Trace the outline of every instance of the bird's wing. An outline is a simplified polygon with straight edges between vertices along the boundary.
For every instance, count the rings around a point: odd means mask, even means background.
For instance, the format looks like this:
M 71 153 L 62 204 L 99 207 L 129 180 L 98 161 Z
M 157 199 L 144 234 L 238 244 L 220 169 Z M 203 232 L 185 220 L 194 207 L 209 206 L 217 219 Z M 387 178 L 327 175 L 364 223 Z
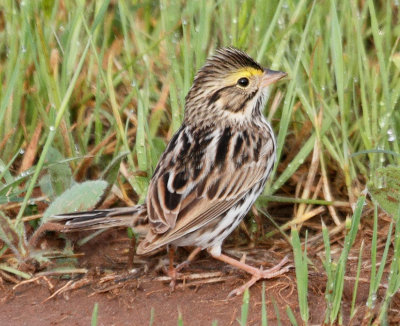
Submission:
M 251 134 L 246 131 L 233 131 L 230 127 L 220 130 L 191 132 L 188 127 L 182 126 L 170 142 L 157 167 L 150 185 L 147 200 L 147 207 L 149 220 L 152 226 L 151 232 L 141 244 L 138 249 L 139 254 L 149 252 L 200 228 L 219 216 L 238 202 L 255 186 L 263 182 L 272 168 L 274 161 L 275 146 L 272 134 L 266 134 L 259 136 Z

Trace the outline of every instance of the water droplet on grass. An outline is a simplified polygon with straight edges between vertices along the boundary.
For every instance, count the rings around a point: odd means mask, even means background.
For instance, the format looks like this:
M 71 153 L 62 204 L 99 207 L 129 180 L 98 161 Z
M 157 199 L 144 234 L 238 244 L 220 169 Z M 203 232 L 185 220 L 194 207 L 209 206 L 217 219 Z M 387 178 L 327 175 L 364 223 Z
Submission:
M 22 173 L 21 171 L 20 178 L 26 177 L 28 174 L 28 172 L 27 171 L 23 171 Z
M 396 136 L 393 130 L 392 129 L 388 129 L 387 133 L 388 135 L 388 141 L 391 142 L 395 141 L 396 140 Z
M 285 22 L 283 18 L 279 18 L 278 21 L 278 25 L 280 29 L 283 29 L 285 26 Z

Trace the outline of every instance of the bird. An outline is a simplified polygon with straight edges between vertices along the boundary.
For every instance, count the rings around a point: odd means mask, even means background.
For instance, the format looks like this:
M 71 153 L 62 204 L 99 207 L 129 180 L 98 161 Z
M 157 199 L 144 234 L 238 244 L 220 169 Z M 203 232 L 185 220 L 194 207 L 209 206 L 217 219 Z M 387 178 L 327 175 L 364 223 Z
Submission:
M 229 295 L 241 294 L 258 280 L 276 277 L 289 271 L 288 257 L 284 258 L 275 266 L 267 270 L 251 266 L 222 253 L 222 244 L 229 234 L 233 232 L 246 215 L 257 198 L 262 192 L 275 164 L 276 156 L 276 143 L 273 129 L 262 113 L 272 85 L 287 75 L 283 72 L 264 68 L 243 51 L 233 47 L 224 47 L 216 50 L 194 77 L 193 83 L 186 97 L 183 121 L 178 131 L 174 134 L 160 158 L 150 182 L 146 199 L 144 204 L 130 207 L 68 213 L 53 216 L 52 221 L 64 223 L 59 230 L 66 232 L 108 228 L 118 226 L 126 226 L 134 229 L 147 225 L 145 238 L 138 244 L 136 255 L 148 255 L 162 247 L 169 246 L 172 253 L 174 247 L 196 247 L 184 263 L 188 263 L 202 250 L 206 249 L 212 257 L 245 271 L 252 276 L 250 280 Z M 173 262 L 170 258 L 170 272 L 174 274 Z

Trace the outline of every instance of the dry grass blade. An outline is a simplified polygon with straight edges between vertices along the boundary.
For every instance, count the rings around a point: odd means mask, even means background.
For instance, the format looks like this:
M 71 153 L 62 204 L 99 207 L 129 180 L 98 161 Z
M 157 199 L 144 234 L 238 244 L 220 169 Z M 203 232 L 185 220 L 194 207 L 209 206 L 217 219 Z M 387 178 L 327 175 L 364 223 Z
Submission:
M 316 139 L 315 137 L 314 149 L 310 166 L 303 192 L 301 197 L 302 199 L 306 199 L 310 198 L 311 188 L 314 182 L 318 169 L 319 164 L 320 148 L 320 144 L 317 137 Z M 307 206 L 305 203 L 301 203 L 298 208 L 295 214 L 295 219 L 296 219 L 300 220 L 302 215 L 304 214 L 307 208 Z
M 30 141 L 25 151 L 21 166 L 20 165 L 19 173 L 21 173 L 32 167 L 38 151 L 39 150 L 38 143 L 39 142 L 42 131 L 43 126 L 43 122 L 39 122 L 36 127 L 34 131 Z
M 321 206 L 306 212 L 301 216 L 297 218 L 295 218 L 289 222 L 280 227 L 281 232 L 282 231 L 285 231 L 289 229 L 289 228 L 298 224 L 301 224 L 314 217 L 319 215 L 323 213 L 326 209 L 324 206 Z M 270 233 L 273 234 L 273 232 Z
M 40 219 L 43 215 L 43 213 L 39 213 L 41 214 L 36 214 L 28 216 L 23 217 L 22 220 L 23 222 L 27 222 L 36 220 Z
M 21 281 L 12 288 L 13 290 L 14 291 L 21 286 L 24 285 L 32 283 L 39 283 L 40 280 L 44 280 L 48 286 L 49 290 L 53 290 L 54 288 L 54 286 L 49 279 L 45 276 L 37 276 L 27 280 Z
M 174 288 L 179 289 L 184 289 L 188 287 L 192 287 L 197 286 L 208 284 L 213 284 L 223 282 L 225 282 L 231 279 L 233 279 L 236 277 L 228 276 L 221 276 L 219 277 L 213 278 L 209 278 L 197 280 L 192 281 L 188 283 L 184 279 L 184 283 L 179 284 Z
M 177 279 L 178 280 L 183 280 L 188 281 L 195 280 L 212 278 L 219 277 L 223 277 L 225 274 L 221 272 L 207 272 L 203 273 L 198 273 L 182 274 L 178 274 Z M 166 282 L 172 280 L 172 278 L 168 276 L 162 276 L 154 278 L 154 281 Z
M 85 278 L 74 282 L 73 280 L 68 281 L 65 285 L 56 291 L 50 296 L 43 301 L 42 300 L 42 304 L 50 300 L 56 296 L 60 294 L 66 293 L 67 291 L 76 290 L 87 285 L 91 283 L 92 281 L 87 278 Z
M 333 196 L 332 196 L 327 175 L 326 168 L 325 170 L 324 160 L 321 154 L 321 165 L 322 169 L 320 170 L 322 171 L 323 189 L 324 195 L 326 200 L 330 201 L 334 201 Z M 337 214 L 335 207 L 333 205 L 329 205 L 328 208 L 334 222 L 337 226 L 341 225 L 342 223 L 340 219 Z
M 53 276 L 57 275 L 76 274 L 87 274 L 88 272 L 89 271 L 85 268 L 61 268 L 58 270 L 52 270 L 48 271 L 40 272 L 35 275 L 40 276 Z

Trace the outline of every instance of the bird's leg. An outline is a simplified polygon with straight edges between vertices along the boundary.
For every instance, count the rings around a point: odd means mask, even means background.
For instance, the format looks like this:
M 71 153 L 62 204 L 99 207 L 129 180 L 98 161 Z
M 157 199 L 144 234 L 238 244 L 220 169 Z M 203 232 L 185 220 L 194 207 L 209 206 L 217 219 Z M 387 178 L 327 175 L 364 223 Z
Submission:
M 289 260 L 287 255 L 276 265 L 271 268 L 266 270 L 258 269 L 228 256 L 223 254 L 216 254 L 211 251 L 209 251 L 213 258 L 222 261 L 235 267 L 243 270 L 252 275 L 252 278 L 246 283 L 242 286 L 232 291 L 228 296 L 229 297 L 242 294 L 245 290 L 249 288 L 256 282 L 261 279 L 268 279 L 277 277 L 288 272 L 292 265 L 286 265 Z
M 169 266 L 167 274 L 171 279 L 170 286 L 173 291 L 175 289 L 176 281 L 180 271 L 184 268 L 188 266 L 195 258 L 202 249 L 200 248 L 195 248 L 189 255 L 187 259 L 183 262 L 174 267 L 174 263 L 175 249 L 174 247 L 170 246 L 168 251 L 169 257 Z
M 190 263 L 191 262 L 195 259 L 198 254 L 202 249 L 199 247 L 197 247 L 189 254 L 188 258 L 177 266 L 176 269 L 177 272 L 181 271 L 183 268 L 187 267 Z
M 133 235 L 130 242 L 128 252 L 128 261 L 127 266 L 128 270 L 134 269 L 133 268 L 134 259 L 136 247 L 136 239 L 135 235 Z
M 168 273 L 167 273 L 171 278 L 170 287 L 172 290 L 173 292 L 175 289 L 176 282 L 177 276 L 177 271 L 175 267 L 174 266 L 175 248 L 176 247 L 171 246 L 168 248 L 169 264 Z

